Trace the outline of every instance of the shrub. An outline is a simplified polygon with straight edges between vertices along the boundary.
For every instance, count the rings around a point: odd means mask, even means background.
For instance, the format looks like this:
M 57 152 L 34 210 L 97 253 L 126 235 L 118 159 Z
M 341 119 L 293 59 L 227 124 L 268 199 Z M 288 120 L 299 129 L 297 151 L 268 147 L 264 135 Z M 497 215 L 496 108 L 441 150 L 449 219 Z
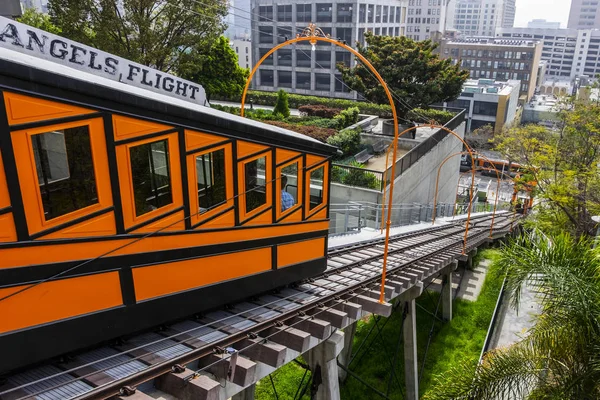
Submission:
M 328 144 L 338 147 L 343 153 L 343 157 L 347 157 L 355 154 L 360 151 L 361 140 L 361 136 L 362 128 L 357 128 L 355 129 L 349 129 L 343 130 L 328 138 L 327 141 Z
M 362 170 L 365 165 L 355 162 L 350 165 L 354 167 L 343 177 L 342 183 L 350 186 L 354 186 L 367 188 L 372 189 L 380 189 L 380 183 L 376 175 L 370 172 Z
M 288 102 L 288 94 L 281 88 L 277 93 L 277 100 L 274 107 L 273 114 L 278 114 L 286 118 L 290 116 L 290 108 Z
M 333 118 L 342 111 L 338 108 L 331 108 L 321 104 L 317 104 L 315 105 L 305 105 L 298 107 L 299 111 L 304 115 L 309 116 L 315 116 L 323 118 Z
M 296 132 L 313 138 L 322 142 L 327 142 L 329 137 L 333 136 L 337 132 L 333 129 L 330 129 L 313 126 L 309 126 L 295 125 L 291 124 L 281 121 L 265 121 L 266 123 Z
M 342 111 L 333 119 L 337 121 L 337 128 L 342 129 L 346 128 L 358 122 L 359 112 L 358 107 L 351 107 Z
M 434 109 L 429 109 L 415 108 L 407 113 L 407 117 L 409 120 L 416 121 L 424 123 L 432 120 L 436 122 L 441 125 L 444 125 L 452 119 L 455 115 L 453 112 Z

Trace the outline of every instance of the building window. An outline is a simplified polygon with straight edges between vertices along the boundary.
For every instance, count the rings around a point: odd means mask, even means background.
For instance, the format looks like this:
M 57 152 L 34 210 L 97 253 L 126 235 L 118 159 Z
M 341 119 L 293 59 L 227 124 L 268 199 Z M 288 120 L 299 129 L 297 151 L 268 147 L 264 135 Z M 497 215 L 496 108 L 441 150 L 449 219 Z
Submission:
M 294 37 L 292 33 L 292 28 L 288 26 L 279 26 L 281 27 L 277 27 L 277 42 L 279 43 L 283 43 L 287 39 L 285 38 L 290 39 Z
M 498 107 L 498 103 L 490 102 L 478 101 L 474 101 L 473 110 L 473 114 L 491 116 L 496 116 Z
M 277 20 L 281 22 L 292 22 L 292 6 L 291 4 L 289 5 L 278 5 L 277 8 Z
M 346 67 L 350 67 L 351 59 L 351 55 L 349 52 L 343 51 L 336 51 L 336 65 L 340 63 L 343 63 Z
M 130 158 L 135 210 L 136 218 L 149 212 L 160 208 L 172 203 L 172 191 L 170 177 L 169 164 L 168 139 L 158 141 L 130 147 Z
M 331 52 L 329 51 L 317 50 L 315 53 L 317 67 L 327 69 L 331 69 Z
M 271 26 L 259 26 L 259 43 L 264 44 L 273 44 L 273 27 Z
M 392 23 L 394 22 L 395 8 L 394 6 L 390 6 L 389 9 L 389 22 Z
M 387 23 L 388 22 L 389 8 L 388 6 L 383 6 L 382 18 L 382 22 L 385 23 Z
M 283 167 L 278 169 L 279 178 L 276 185 L 279 201 L 278 216 L 280 216 L 284 213 L 293 211 L 299 203 L 298 198 L 298 187 L 302 184 L 301 179 L 298 174 L 299 169 L 299 162 L 295 161 Z
M 301 49 L 297 49 L 296 52 L 296 66 L 299 67 L 311 67 L 311 53 Z
M 280 66 L 292 66 L 292 50 L 290 49 L 280 49 L 275 52 L 277 59 L 277 65 Z
M 329 92 L 331 88 L 330 85 L 330 79 L 331 75 L 329 74 L 316 73 L 315 76 L 315 90 Z
M 377 5 L 376 7 L 375 16 L 375 21 L 376 23 L 380 23 L 381 21 L 382 10 L 382 6 L 381 5 Z
M 352 22 L 353 16 L 353 8 L 351 3 L 338 3 L 337 6 L 337 22 Z
M 297 4 L 296 7 L 297 12 L 296 13 L 296 21 L 299 22 L 311 22 L 312 20 L 312 4 Z
M 333 13 L 332 12 L 332 4 L 330 3 L 317 3 L 316 6 L 317 14 L 316 19 L 317 17 L 317 22 L 333 22 L 332 17 Z
M 198 204 L 200 214 L 205 213 L 227 202 L 226 187 L 225 148 L 221 148 L 198 156 L 196 156 L 196 172 Z
M 309 72 L 296 72 L 296 88 L 299 89 L 305 89 L 310 90 L 311 88 L 311 73 Z
M 336 28 L 336 35 L 341 41 L 345 41 L 348 45 L 352 46 L 353 45 L 352 34 L 352 28 Z
M 366 4 L 360 4 L 359 7 L 359 23 L 365 23 L 366 21 Z
M 368 5 L 367 22 L 369 23 L 373 23 L 374 19 L 375 12 L 374 9 L 374 5 L 370 4 Z
M 292 88 L 292 73 L 289 71 L 278 71 L 278 87 Z
M 273 7 L 271 6 L 259 6 L 259 21 L 272 21 L 273 19 Z
M 270 56 L 266 58 L 262 64 L 263 65 L 273 65 L 273 54 L 270 55 Z M 261 58 L 271 49 L 266 48 L 259 48 L 259 58 Z
M 344 93 L 348 93 L 351 91 L 350 90 L 347 85 L 343 83 L 342 77 L 340 74 L 336 74 L 335 77 L 335 92 Z
M 266 204 L 267 203 L 266 188 L 266 156 L 262 156 L 252 161 L 245 163 L 244 168 L 244 176 L 245 190 L 244 194 L 245 200 L 245 213 L 249 213 Z
M 262 70 L 261 68 L 260 73 L 260 85 L 265 86 L 274 86 L 273 70 Z
M 44 215 L 46 221 L 98 203 L 98 199 L 94 169 L 92 158 L 89 127 L 85 126 L 75 127 L 32 135 L 31 139 Z

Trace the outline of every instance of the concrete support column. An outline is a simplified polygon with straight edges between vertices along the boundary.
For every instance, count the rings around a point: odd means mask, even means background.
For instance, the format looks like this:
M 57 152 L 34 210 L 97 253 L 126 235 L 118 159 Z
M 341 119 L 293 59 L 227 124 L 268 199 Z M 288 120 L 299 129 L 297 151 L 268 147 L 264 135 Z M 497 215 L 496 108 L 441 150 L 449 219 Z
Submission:
M 309 365 L 313 376 L 312 378 L 313 386 L 317 386 L 315 400 L 340 400 L 340 395 L 338 375 L 337 357 L 343 349 L 344 343 L 344 332 L 337 331 L 326 340 L 306 353 L 305 358 Z
M 356 331 L 357 326 L 357 322 L 355 322 L 350 325 L 344 329 L 344 346 L 341 352 L 338 357 L 338 360 L 340 364 L 347 368 L 349 364 L 352 353 L 353 342 Z M 344 382 L 347 376 L 347 372 L 340 368 L 339 371 L 339 381 Z
M 447 274 L 443 275 L 442 280 L 443 285 L 441 293 L 442 299 L 442 316 L 445 321 L 451 321 L 452 319 L 453 296 L 452 295 L 452 273 L 451 271 Z
M 232 397 L 231 400 L 254 400 L 255 398 L 255 391 L 256 387 L 255 384 L 251 384 L 253 385 L 249 386 L 242 391 Z
M 408 400 L 418 400 L 418 395 L 419 391 L 418 386 L 418 372 L 417 349 L 416 322 L 416 304 L 415 299 L 407 301 L 408 312 L 404 321 L 403 326 L 404 355 L 405 371 L 405 383 L 406 393 L 404 398 Z

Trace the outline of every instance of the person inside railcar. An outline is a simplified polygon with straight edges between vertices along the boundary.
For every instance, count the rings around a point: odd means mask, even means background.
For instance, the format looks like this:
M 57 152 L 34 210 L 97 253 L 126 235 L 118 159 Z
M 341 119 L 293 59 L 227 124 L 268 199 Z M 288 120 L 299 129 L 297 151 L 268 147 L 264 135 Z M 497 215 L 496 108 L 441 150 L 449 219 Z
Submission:
M 295 202 L 294 198 L 291 194 L 286 191 L 287 182 L 288 180 L 287 176 L 283 175 L 282 174 L 281 181 L 281 212 L 283 212 L 288 209 L 294 206 Z

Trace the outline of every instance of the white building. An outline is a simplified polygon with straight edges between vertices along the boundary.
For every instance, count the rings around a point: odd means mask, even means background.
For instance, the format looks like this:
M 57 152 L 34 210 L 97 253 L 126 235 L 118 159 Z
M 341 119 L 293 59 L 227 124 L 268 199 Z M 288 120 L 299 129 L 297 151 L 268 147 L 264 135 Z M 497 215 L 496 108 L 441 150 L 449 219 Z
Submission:
M 532 39 L 542 42 L 542 60 L 547 60 L 546 75 L 547 79 L 556 78 L 569 81 L 582 76 L 594 77 L 600 73 L 600 30 L 594 29 L 581 30 L 573 29 L 543 29 L 521 28 L 504 28 L 498 30 L 497 36 L 504 38 Z
M 447 22 L 447 27 L 458 30 L 462 35 L 471 36 L 494 36 L 497 29 L 504 27 L 511 27 L 514 25 L 515 13 L 515 0 L 456 0 L 456 2 L 451 4 L 448 11 Z
M 446 14 L 450 0 L 408 0 L 408 11 L 406 29 L 406 37 L 416 40 L 423 40 L 431 38 L 434 33 L 438 32 L 443 33 L 445 29 Z
M 589 29 L 600 28 L 600 9 L 598 0 L 571 0 L 571 6 L 567 28 L 578 29 Z
M 560 29 L 560 22 L 554 22 L 548 21 L 544 19 L 534 19 L 530 21 L 529 21 L 527 25 L 528 28 L 537 29 Z
M 252 46 L 250 40 L 235 39 L 230 41 L 230 45 L 236 53 L 238 57 L 238 63 L 240 67 L 245 68 L 252 69 Z
M 394 36 L 404 36 L 407 11 L 407 0 L 370 0 L 366 2 L 355 0 L 331 0 L 327 3 L 291 0 L 252 0 L 252 59 L 255 63 L 276 45 L 294 37 L 313 21 L 324 33 L 352 45 L 358 42 L 364 42 L 365 31 L 372 31 L 375 35 Z M 357 94 L 351 92 L 341 79 L 335 64 L 354 65 L 354 56 L 346 50 L 328 43 L 319 42 L 315 47 L 314 51 L 309 43 L 285 47 L 266 59 L 253 79 L 253 87 L 260 90 L 275 91 L 281 88 L 293 93 L 307 94 L 327 97 L 356 98 Z
M 504 127 L 512 124 L 517 116 L 517 112 L 519 100 L 519 90 L 521 82 L 517 80 L 499 81 L 495 81 L 491 79 L 480 79 L 478 80 L 469 80 L 464 84 L 462 92 L 458 99 L 444 104 L 447 107 L 462 108 L 467 110 L 467 125 L 466 132 L 469 133 L 486 125 L 493 125 L 495 134 L 501 132 Z

